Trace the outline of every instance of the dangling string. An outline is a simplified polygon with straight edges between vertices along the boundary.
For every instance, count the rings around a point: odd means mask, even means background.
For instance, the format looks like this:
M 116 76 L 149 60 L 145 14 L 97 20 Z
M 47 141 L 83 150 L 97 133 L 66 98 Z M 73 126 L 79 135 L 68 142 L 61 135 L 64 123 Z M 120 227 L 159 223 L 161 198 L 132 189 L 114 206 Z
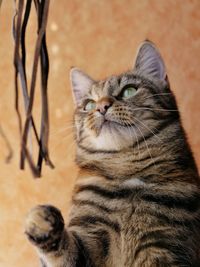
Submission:
M 15 13 L 13 19 L 13 34 L 15 45 L 14 55 L 15 77 L 15 106 L 18 117 L 21 140 L 21 145 L 20 168 L 24 170 L 25 164 L 25 160 L 27 160 L 34 176 L 40 178 L 43 160 L 52 168 L 54 167 L 49 157 L 48 147 L 49 131 L 48 101 L 48 97 L 47 92 L 48 84 L 49 62 L 45 36 L 49 9 L 49 0 L 34 0 L 34 2 L 38 20 L 38 29 L 36 41 L 30 86 L 28 89 L 26 71 L 26 49 L 25 38 L 26 30 L 32 5 L 32 0 L 26 0 L 26 5 L 24 11 L 24 0 L 19 0 L 17 6 L 16 0 L 14 0 L 15 6 Z M 42 109 L 40 136 L 38 134 L 32 113 L 34 102 L 36 81 L 39 61 L 40 59 L 41 71 L 41 88 L 42 104 L 41 111 Z M 28 139 L 32 128 L 39 148 L 38 162 L 35 164 L 32 156 L 27 146 Z M 20 78 L 26 116 L 24 124 L 23 125 L 19 107 L 19 91 L 18 78 Z

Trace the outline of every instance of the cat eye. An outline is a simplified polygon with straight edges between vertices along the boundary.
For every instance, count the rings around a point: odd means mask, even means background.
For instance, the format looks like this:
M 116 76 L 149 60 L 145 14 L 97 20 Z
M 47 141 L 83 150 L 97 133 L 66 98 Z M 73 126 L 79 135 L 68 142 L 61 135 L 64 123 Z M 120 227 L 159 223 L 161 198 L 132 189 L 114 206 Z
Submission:
M 91 100 L 89 100 L 86 104 L 84 108 L 84 110 L 89 111 L 95 109 L 96 105 L 95 101 Z
M 131 86 L 126 88 L 125 88 L 122 93 L 122 98 L 126 99 L 132 97 L 136 94 L 137 90 L 133 87 Z

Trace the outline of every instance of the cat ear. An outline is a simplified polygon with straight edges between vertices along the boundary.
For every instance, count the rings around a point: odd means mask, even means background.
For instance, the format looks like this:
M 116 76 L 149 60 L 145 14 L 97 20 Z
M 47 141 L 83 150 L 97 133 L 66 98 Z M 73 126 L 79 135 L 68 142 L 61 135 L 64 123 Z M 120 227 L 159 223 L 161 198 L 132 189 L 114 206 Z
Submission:
M 134 69 L 135 70 L 140 71 L 138 72 L 160 80 L 167 80 L 166 68 L 163 60 L 160 54 L 160 53 L 153 43 L 147 40 L 148 41 L 143 42 L 139 48 L 136 57 Z
M 72 68 L 70 72 L 70 76 L 71 84 L 74 100 L 74 102 L 78 105 L 79 105 L 82 99 L 89 91 L 89 90 L 94 82 L 90 77 L 79 69 L 77 68 Z

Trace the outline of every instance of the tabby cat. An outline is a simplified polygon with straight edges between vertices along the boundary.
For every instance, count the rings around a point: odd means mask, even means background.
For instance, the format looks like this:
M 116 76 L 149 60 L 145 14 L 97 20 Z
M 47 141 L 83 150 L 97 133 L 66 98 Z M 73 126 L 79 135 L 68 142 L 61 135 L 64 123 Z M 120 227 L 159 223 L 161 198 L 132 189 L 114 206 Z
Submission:
M 164 63 L 159 52 L 153 43 L 145 41 L 139 48 L 133 69 L 120 75 L 115 75 L 100 81 L 95 81 L 76 67 L 71 70 L 71 80 L 76 109 L 74 119 L 76 130 L 75 137 L 77 145 L 77 152 L 76 161 L 80 170 L 74 190 L 69 218 L 66 225 L 59 210 L 52 206 L 44 205 L 38 206 L 31 210 L 26 219 L 26 233 L 29 239 L 37 248 L 43 266 L 50 267 L 143 267 L 170 266 L 195 267 L 200 266 L 199 250 L 200 244 L 200 183 L 196 165 L 182 127 L 174 96 L 170 88 Z

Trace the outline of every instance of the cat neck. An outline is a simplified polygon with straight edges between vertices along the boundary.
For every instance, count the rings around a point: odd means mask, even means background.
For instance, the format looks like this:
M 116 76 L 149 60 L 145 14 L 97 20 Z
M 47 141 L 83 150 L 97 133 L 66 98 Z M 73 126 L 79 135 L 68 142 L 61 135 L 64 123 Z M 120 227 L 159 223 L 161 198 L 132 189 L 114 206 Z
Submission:
M 180 123 L 176 122 L 172 129 L 169 128 L 166 135 L 158 134 L 160 141 L 155 137 L 136 146 L 131 146 L 118 151 L 99 151 L 91 150 L 81 146 L 77 146 L 77 153 L 76 162 L 80 168 L 98 173 L 111 180 L 126 180 L 130 178 L 138 177 L 152 182 L 157 181 L 167 181 L 177 179 L 183 179 L 192 181 L 194 179 L 196 180 L 198 176 L 197 168 L 193 157 L 185 137 L 185 134 Z

